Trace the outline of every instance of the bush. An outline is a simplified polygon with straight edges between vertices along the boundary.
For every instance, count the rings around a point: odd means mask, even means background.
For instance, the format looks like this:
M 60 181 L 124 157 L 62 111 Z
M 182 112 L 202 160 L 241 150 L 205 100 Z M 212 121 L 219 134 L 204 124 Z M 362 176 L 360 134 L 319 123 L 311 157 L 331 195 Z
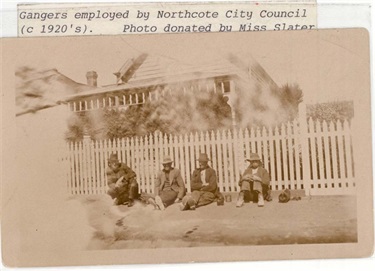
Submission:
M 140 136 L 159 131 L 163 133 L 179 134 L 198 131 L 209 130 L 223 129 L 231 127 L 231 110 L 223 96 L 212 92 L 202 92 L 183 96 L 177 95 L 167 95 L 155 101 L 147 101 L 141 105 L 133 105 L 121 110 L 105 108 L 101 110 L 90 111 L 76 115 L 69 121 L 68 130 L 65 136 L 66 140 L 71 141 L 78 141 L 82 139 L 84 134 L 88 134 L 94 139 L 109 139 L 134 136 Z
M 353 101 L 336 101 L 334 102 L 321 103 L 312 105 L 308 105 L 306 110 L 307 112 L 307 118 L 311 118 L 315 121 L 321 121 L 331 122 L 331 121 L 335 122 L 339 120 L 341 121 L 353 119 L 354 115 Z

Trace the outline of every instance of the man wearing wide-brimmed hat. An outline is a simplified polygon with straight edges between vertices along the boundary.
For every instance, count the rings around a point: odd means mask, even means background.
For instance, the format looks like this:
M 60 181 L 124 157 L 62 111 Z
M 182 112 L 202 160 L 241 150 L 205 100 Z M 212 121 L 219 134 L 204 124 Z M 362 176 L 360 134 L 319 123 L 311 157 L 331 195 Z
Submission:
M 264 207 L 264 200 L 270 201 L 271 199 L 269 192 L 270 177 L 268 171 L 261 166 L 261 160 L 258 154 L 254 153 L 250 153 L 250 158 L 245 160 L 251 163 L 250 164 L 243 174 L 239 182 L 239 186 L 241 187 L 236 206 L 239 207 L 243 206 L 246 194 L 249 194 L 250 201 L 257 202 L 259 207 Z
M 109 188 L 107 192 L 114 200 L 114 204 L 117 205 L 126 204 L 130 207 L 134 205 L 134 201 L 138 196 L 138 184 L 136 180 L 136 173 L 129 167 L 125 164 L 120 162 L 116 153 L 112 153 L 108 160 L 108 168 L 106 169 L 107 183 Z
M 215 200 L 216 196 L 215 195 L 217 191 L 217 178 L 215 170 L 208 166 L 209 159 L 207 153 L 200 153 L 198 160 L 199 164 L 199 168 L 195 170 L 192 175 L 191 182 L 191 195 L 187 196 L 183 198 L 181 206 L 181 210 L 195 210 L 195 208 L 206 205 L 211 203 Z
M 172 167 L 173 160 L 167 155 L 163 160 L 162 164 L 163 166 L 163 170 L 161 170 L 157 176 L 155 183 L 154 191 L 155 199 L 151 197 L 148 201 L 158 209 L 163 210 L 168 206 L 174 203 L 180 202 L 185 194 L 185 185 L 179 169 Z

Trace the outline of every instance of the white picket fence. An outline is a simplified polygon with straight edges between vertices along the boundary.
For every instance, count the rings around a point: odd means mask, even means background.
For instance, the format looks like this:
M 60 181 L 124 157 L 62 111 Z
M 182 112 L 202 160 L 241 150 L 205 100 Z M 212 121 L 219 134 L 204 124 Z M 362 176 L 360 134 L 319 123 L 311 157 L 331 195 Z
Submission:
M 196 160 L 201 152 L 207 153 L 211 160 L 210 165 L 217 171 L 220 191 L 225 192 L 237 192 L 239 188 L 237 184 L 243 171 L 249 163 L 244 160 L 253 152 L 258 153 L 262 159 L 264 166 L 271 175 L 271 190 L 293 189 L 304 189 L 309 195 L 344 194 L 350 194 L 355 193 L 355 187 L 353 153 L 351 138 L 351 129 L 348 121 L 335 123 L 315 122 L 311 120 L 289 122 L 278 127 L 246 130 L 237 129 L 186 134 L 182 135 L 169 135 L 157 133 L 141 137 L 124 138 L 113 140 L 94 141 L 86 137 L 81 143 L 68 143 L 64 161 L 66 170 L 68 192 L 74 194 L 102 194 L 107 190 L 106 175 L 107 159 L 111 153 L 117 153 L 120 160 L 130 166 L 136 173 L 141 192 L 152 193 L 157 172 L 161 170 L 161 162 L 167 154 L 173 158 L 175 167 L 180 169 L 188 190 L 190 192 L 191 173 L 198 165 Z

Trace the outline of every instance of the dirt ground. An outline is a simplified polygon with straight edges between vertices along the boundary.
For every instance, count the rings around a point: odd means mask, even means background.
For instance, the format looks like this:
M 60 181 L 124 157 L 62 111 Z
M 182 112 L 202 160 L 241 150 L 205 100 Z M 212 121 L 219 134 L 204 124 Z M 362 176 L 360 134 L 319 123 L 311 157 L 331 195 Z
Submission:
M 106 206 L 108 199 L 103 195 L 83 199 L 84 206 L 88 212 L 89 223 L 94 230 L 93 236 L 89 242 L 88 249 L 110 249 L 143 248 L 215 246 L 267 245 L 288 244 L 336 243 L 357 242 L 357 229 L 356 196 L 326 196 L 304 197 L 298 201 L 292 201 L 282 204 L 275 199 L 271 202 L 266 202 L 265 207 L 259 207 L 253 203 L 247 203 L 241 208 L 235 208 L 235 199 L 230 202 L 226 202 L 224 206 L 217 206 L 216 202 L 210 205 L 199 208 L 194 211 L 180 211 L 177 203 L 171 206 L 164 211 L 154 210 L 152 206 L 145 206 L 139 203 L 130 208 L 126 206 Z

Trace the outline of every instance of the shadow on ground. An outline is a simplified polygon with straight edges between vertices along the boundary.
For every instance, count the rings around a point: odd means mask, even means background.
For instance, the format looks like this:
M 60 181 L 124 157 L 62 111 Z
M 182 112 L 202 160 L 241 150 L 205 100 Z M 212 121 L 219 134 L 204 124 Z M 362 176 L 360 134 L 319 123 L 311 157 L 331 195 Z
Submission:
M 190 211 L 181 212 L 177 203 L 162 211 L 155 210 L 150 205 L 146 206 L 139 203 L 130 208 L 126 206 L 109 206 L 105 195 L 80 198 L 88 212 L 89 224 L 95 229 L 87 249 L 159 248 L 166 247 L 230 246 L 292 244 L 339 243 L 357 242 L 357 229 L 356 196 L 337 196 L 305 197 L 298 201 L 293 201 L 283 204 L 275 201 L 266 203 L 265 207 L 260 207 L 252 203 L 247 203 L 241 208 L 235 208 L 235 202 L 226 203 L 222 206 L 217 206 L 216 203 Z

